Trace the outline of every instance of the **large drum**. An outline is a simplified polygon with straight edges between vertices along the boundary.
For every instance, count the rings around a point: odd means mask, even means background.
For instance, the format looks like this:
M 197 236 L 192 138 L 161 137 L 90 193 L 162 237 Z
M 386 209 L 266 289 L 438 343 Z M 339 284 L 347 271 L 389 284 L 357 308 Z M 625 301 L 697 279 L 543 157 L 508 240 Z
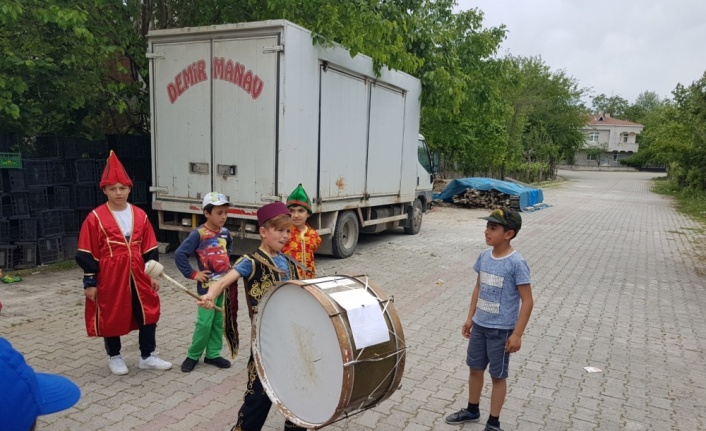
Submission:
M 400 385 L 404 368 L 406 348 L 403 331 L 392 301 L 365 276 L 350 276 L 339 275 L 307 280 L 293 280 L 272 286 L 259 302 L 253 330 L 253 352 L 258 374 L 269 397 L 282 413 L 293 422 L 302 427 L 317 429 L 355 412 L 373 407 L 389 397 Z

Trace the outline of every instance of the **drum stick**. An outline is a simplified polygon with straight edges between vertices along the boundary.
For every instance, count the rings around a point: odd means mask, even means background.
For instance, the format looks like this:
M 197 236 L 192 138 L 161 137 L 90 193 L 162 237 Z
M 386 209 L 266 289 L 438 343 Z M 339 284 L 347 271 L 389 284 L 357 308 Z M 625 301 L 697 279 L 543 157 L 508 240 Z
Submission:
M 146 264 L 146 268 L 145 272 L 151 277 L 156 278 L 160 276 L 162 277 L 175 286 L 181 289 L 188 294 L 198 300 L 202 299 L 198 294 L 188 289 L 172 278 L 163 272 L 164 267 L 160 263 L 153 260 L 151 260 Z M 222 308 L 217 306 L 214 303 L 214 309 L 219 312 L 223 312 Z

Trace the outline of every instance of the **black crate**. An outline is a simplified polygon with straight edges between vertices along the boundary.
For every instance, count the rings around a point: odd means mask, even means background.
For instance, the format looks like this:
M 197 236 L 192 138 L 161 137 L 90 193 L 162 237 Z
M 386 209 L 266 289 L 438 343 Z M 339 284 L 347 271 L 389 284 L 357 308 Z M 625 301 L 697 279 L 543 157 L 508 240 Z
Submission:
M 74 183 L 74 166 L 72 160 L 60 159 L 55 159 L 51 161 L 51 170 L 52 180 L 51 185 L 68 185 Z
M 25 218 L 23 219 L 10 219 L 0 220 L 0 242 L 27 241 L 35 240 L 38 238 L 37 225 L 37 219 Z
M 134 181 L 140 181 L 151 182 L 152 176 L 152 171 L 151 173 L 152 165 L 150 159 L 138 159 L 130 157 L 125 157 L 120 159 L 129 177 Z
M 71 191 L 70 186 L 56 186 L 51 188 L 50 189 L 50 202 L 51 208 L 64 208 L 68 209 L 73 207 L 73 203 L 71 197 Z
M 151 140 L 149 135 L 106 135 L 108 148 L 114 150 L 119 159 L 122 161 L 124 157 L 129 157 L 149 160 L 151 157 Z
M 12 217 L 29 217 L 29 201 L 27 193 L 11 193 L 12 211 Z
M 79 227 L 79 231 L 87 217 L 93 211 L 91 210 L 76 210 L 76 217 L 78 221 Z
M 66 236 L 62 238 L 63 256 L 63 260 L 74 260 L 78 249 L 78 236 Z
M 0 218 L 7 218 L 12 216 L 12 195 L 6 194 L 0 194 Z
M 64 141 L 64 158 L 72 160 L 75 159 L 80 159 L 100 157 L 107 157 L 108 151 L 108 147 L 106 141 L 94 141 L 78 138 L 66 138 Z
M 9 181 L 9 192 L 17 192 L 26 191 L 27 189 L 25 181 L 25 174 L 23 170 L 14 169 L 10 170 L 3 170 L 7 173 Z
M 0 268 L 7 270 L 8 269 L 14 269 L 15 263 L 15 257 L 17 246 L 13 245 L 0 245 Z
M 80 216 L 79 211 L 73 210 L 63 210 L 63 229 L 65 234 L 76 234 L 80 231 L 80 226 L 83 220 Z
M 72 191 L 74 206 L 77 209 L 92 209 L 96 207 L 99 198 L 98 194 L 104 195 L 99 189 L 97 184 L 76 184 L 72 186 Z
M 19 219 L 14 222 L 18 225 L 16 229 L 17 234 L 14 240 L 19 241 L 30 241 L 38 239 L 38 220 L 33 218 L 27 218 L 25 219 Z
M 0 243 L 8 243 L 14 240 L 14 236 L 11 224 L 11 220 L 7 219 L 0 219 Z
M 53 178 L 53 165 L 49 160 L 43 159 L 26 159 L 23 164 L 23 169 L 25 173 L 25 184 L 29 186 L 47 186 L 52 184 Z
M 62 244 L 62 237 L 50 237 L 48 238 L 41 238 L 37 241 L 39 258 L 39 263 L 44 264 L 56 263 L 63 260 L 64 256 Z
M 42 136 L 37 136 L 34 145 L 34 151 L 32 155 L 35 157 L 59 157 L 63 156 L 63 145 L 64 137 L 53 135 L 44 135 Z
M 20 218 L 29 217 L 29 203 L 27 193 L 14 193 L 12 194 L 5 194 L 0 196 L 0 218 Z
M 96 176 L 97 179 L 96 182 L 99 183 L 101 178 L 107 162 L 106 163 L 107 158 L 99 158 L 97 159 L 93 159 L 95 164 Z
M 72 208 L 71 190 L 69 186 L 56 186 L 40 187 L 34 186 L 29 189 L 28 200 L 29 198 L 29 209 L 32 211 L 37 211 L 58 208 Z
M 13 244 L 17 247 L 13 254 L 14 262 L 14 268 L 17 269 L 37 267 L 38 263 L 38 256 L 37 251 L 38 245 L 37 241 L 23 242 L 18 241 Z
M 129 197 L 131 202 L 136 205 L 142 205 L 147 203 L 147 183 L 143 181 L 134 181 L 133 186 Z
M 79 159 L 74 161 L 75 175 L 75 182 L 81 184 L 98 184 L 103 170 L 99 170 L 101 161 L 92 158 L 90 159 Z
M 39 233 L 39 237 L 47 237 L 60 235 L 64 235 L 64 225 L 63 210 L 53 210 L 47 210 L 36 212 L 35 215 L 38 221 Z
M 55 158 L 49 159 L 28 159 L 23 162 L 25 177 L 25 184 L 28 186 L 40 186 L 67 185 L 73 183 L 74 179 L 73 164 L 71 160 Z
M 34 186 L 29 188 L 28 199 L 28 203 L 30 211 L 37 211 L 50 209 L 48 187 L 44 186 L 38 187 L 39 186 Z

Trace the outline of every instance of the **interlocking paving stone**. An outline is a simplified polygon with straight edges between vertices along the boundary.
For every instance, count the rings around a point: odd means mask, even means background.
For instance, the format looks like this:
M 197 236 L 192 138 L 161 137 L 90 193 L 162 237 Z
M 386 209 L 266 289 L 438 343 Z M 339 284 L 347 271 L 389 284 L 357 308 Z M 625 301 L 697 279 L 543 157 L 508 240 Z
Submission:
M 523 215 L 524 226 L 513 244 L 530 263 L 535 307 L 519 352 L 511 357 L 508 395 L 501 416 L 503 430 L 706 430 L 706 262 L 696 248 L 706 242 L 705 226 L 676 212 L 671 199 L 650 193 L 652 173 L 561 171 L 568 181 L 544 188 L 544 200 L 553 207 Z M 51 431 L 118 430 L 230 430 L 242 400 L 249 347 L 250 322 L 243 309 L 239 315 L 242 348 L 231 369 L 222 370 L 200 363 L 191 374 L 182 373 L 179 368 L 190 343 L 197 309 L 191 297 L 162 282 L 162 314 L 157 331 L 159 356 L 174 363 L 174 369 L 164 372 L 138 370 L 137 332 L 123 337 L 123 353 L 131 372 L 125 376 L 110 375 L 102 340 L 85 337 L 80 270 L 46 273 L 39 267 L 39 274 L 27 276 L 22 283 L 0 285 L 0 334 L 9 339 L 37 371 L 63 373 L 82 387 L 82 398 L 73 409 L 39 418 L 38 429 Z M 321 274 L 367 274 L 386 294 L 393 296 L 409 348 L 402 388 L 374 409 L 334 423 L 327 430 L 448 430 L 481 431 L 488 413 L 490 378 L 485 378 L 480 424 L 446 425 L 442 418 L 466 405 L 468 371 L 465 363 L 466 341 L 460 334 L 475 280 L 472 264 L 485 247 L 483 236 L 485 210 L 441 206 L 426 214 L 420 234 L 408 237 L 400 231 L 360 237 L 359 248 L 350 259 L 316 258 Z M 172 253 L 160 256 L 166 273 L 191 286 L 175 269 Z M 273 408 L 263 430 L 282 430 L 283 417 Z M 601 367 L 603 373 L 585 373 L 583 366 Z

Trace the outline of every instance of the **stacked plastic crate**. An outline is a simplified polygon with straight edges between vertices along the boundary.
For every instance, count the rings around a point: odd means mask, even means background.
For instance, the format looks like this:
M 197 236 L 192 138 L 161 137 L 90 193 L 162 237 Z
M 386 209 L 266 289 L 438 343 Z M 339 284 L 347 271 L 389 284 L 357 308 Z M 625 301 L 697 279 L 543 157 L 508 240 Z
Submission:
M 29 193 L 21 163 L 18 167 L 0 168 L 0 267 L 4 269 L 16 268 L 20 264 L 25 261 L 33 262 L 32 266 L 36 266 L 37 254 L 37 224 L 36 219 L 30 217 Z
M 114 149 L 133 181 L 129 202 L 143 208 L 153 220 L 148 190 L 151 183 L 151 151 L 149 136 L 109 135 L 106 141 L 90 141 L 83 139 L 52 136 L 37 137 L 32 154 L 40 157 L 20 159 L 20 166 L 10 170 L 11 163 L 0 164 L 0 269 L 26 268 L 74 258 L 77 248 L 77 237 L 81 224 L 92 209 L 106 202 L 106 197 L 98 187 L 109 151 Z
M 25 180 L 28 190 L 28 196 L 31 218 L 36 220 L 38 237 L 36 241 L 37 249 L 37 262 L 17 262 L 18 266 L 31 266 L 36 263 L 43 264 L 55 263 L 64 259 L 63 238 L 65 234 L 64 223 L 64 212 L 73 208 L 70 188 L 74 181 L 75 174 L 72 162 L 63 158 L 44 158 L 42 159 L 29 159 L 24 163 Z M 29 248 L 31 244 L 23 244 L 24 240 L 16 242 L 22 247 Z
M 133 181 L 133 186 L 128 200 L 135 205 L 142 207 L 149 203 L 148 194 L 148 188 L 151 183 L 152 178 L 151 159 L 151 142 L 149 136 L 131 135 L 107 135 L 107 144 L 109 149 L 113 149 Z

